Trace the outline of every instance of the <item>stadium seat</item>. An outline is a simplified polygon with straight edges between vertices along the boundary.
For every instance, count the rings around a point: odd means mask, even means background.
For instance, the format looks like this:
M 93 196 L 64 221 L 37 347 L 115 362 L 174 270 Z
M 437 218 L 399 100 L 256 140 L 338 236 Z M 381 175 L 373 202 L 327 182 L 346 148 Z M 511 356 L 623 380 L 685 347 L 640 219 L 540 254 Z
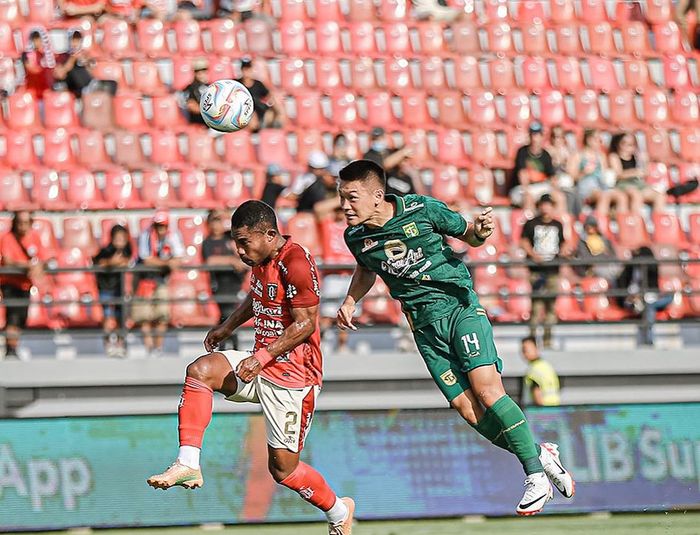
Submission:
M 220 19 L 214 19 L 208 22 L 207 26 L 210 43 L 208 47 L 208 51 L 217 55 L 230 57 L 238 52 L 236 33 L 237 33 L 233 20 L 226 18 Z
M 53 169 L 45 168 L 36 168 L 33 173 L 33 179 L 31 193 L 33 202 L 45 210 L 66 210 L 74 208 L 67 203 L 65 197 L 58 172 Z
M 331 97 L 331 113 L 330 122 L 337 128 L 350 128 L 358 126 L 358 116 L 356 100 L 354 94 L 349 91 L 335 92 Z
M 408 3 L 404 0 L 378 0 L 378 4 L 377 14 L 379 19 L 384 22 L 399 22 L 406 19 L 409 6 L 407 6 Z
M 326 218 L 320 222 L 320 233 L 322 245 L 322 255 L 324 263 L 329 264 L 346 264 L 355 265 L 355 259 L 345 243 L 344 236 L 344 232 L 347 226 L 344 220 L 336 221 L 330 218 Z
M 567 116 L 563 95 L 558 89 L 550 89 L 542 92 L 540 96 L 540 115 L 539 120 L 547 127 L 564 124 Z
M 469 94 L 474 90 L 483 89 L 479 71 L 478 60 L 473 56 L 462 56 L 455 59 L 454 64 L 454 88 Z
M 340 8 L 340 2 L 337 0 L 317 0 L 312 3 L 314 11 L 314 18 L 316 21 L 337 20 L 342 20 L 342 14 Z
M 305 56 L 308 52 L 305 33 L 305 27 L 303 22 L 298 19 L 293 21 L 286 21 L 279 24 L 279 48 L 277 52 L 287 56 Z
M 316 82 L 316 87 L 321 90 L 327 93 L 330 93 L 342 87 L 340 65 L 335 58 L 317 58 L 314 62 Z
M 587 60 L 590 78 L 590 87 L 600 92 L 607 93 L 619 88 L 619 84 L 617 80 L 614 68 L 612 63 L 609 59 L 601 57 L 589 56 Z
M 301 129 L 296 132 L 296 152 L 295 156 L 298 163 L 304 167 L 307 165 L 309 155 L 312 151 L 319 150 L 324 151 L 321 131 L 309 129 Z
M 424 128 L 434 122 L 429 114 L 427 103 L 423 93 L 419 91 L 406 91 L 402 96 L 402 121 L 403 125 L 409 127 Z
M 438 118 L 441 125 L 449 128 L 466 129 L 467 119 L 462 98 L 462 94 L 456 91 L 444 91 L 438 100 Z M 420 121 L 416 123 L 407 123 L 420 128 Z M 404 108 L 404 116 L 406 116 L 406 111 Z
M 139 193 L 129 172 L 123 169 L 111 168 L 105 172 L 104 198 L 106 203 L 112 208 L 121 210 L 126 209 L 140 209 L 148 207 L 148 203 L 141 201 Z
M 313 128 L 317 128 L 326 122 L 323 116 L 323 112 L 321 104 L 321 94 L 315 91 L 306 91 L 296 95 L 295 99 L 296 105 L 296 115 L 294 121 L 295 127 Z
M 563 91 L 571 94 L 581 90 L 583 87 L 580 68 L 578 60 L 575 57 L 564 56 L 556 58 L 556 68 L 557 88 Z
M 611 25 L 607 22 L 601 21 L 586 27 L 586 31 L 588 38 L 588 52 L 594 54 L 605 56 L 610 56 L 616 54 L 616 48 L 613 39 L 613 34 Z
M 77 157 L 77 162 L 81 165 L 89 169 L 98 170 L 103 170 L 112 164 L 105 150 L 104 142 L 102 133 L 97 130 L 82 130 L 77 133 L 78 150 Z
M 648 0 L 643 4 L 645 7 L 645 18 L 652 24 L 662 24 L 668 21 L 672 20 L 672 11 L 673 9 L 672 0 Z
M 509 128 L 504 132 L 505 136 L 505 151 L 502 151 L 504 156 L 507 161 L 514 162 L 519 148 L 528 144 L 529 142 L 529 131 L 525 128 L 519 128 Z
M 593 314 L 583 310 L 579 301 L 574 293 L 574 289 L 572 288 L 571 281 L 564 277 L 559 277 L 559 294 L 556 299 L 555 304 L 555 312 L 559 320 L 565 322 L 572 322 L 589 321 L 593 320 Z
M 117 59 L 133 56 L 135 51 L 134 50 L 129 24 L 124 20 L 110 17 L 103 20 L 99 26 L 102 33 L 102 38 L 100 44 L 102 53 L 106 57 Z
M 215 149 L 215 140 L 206 129 L 197 129 L 189 132 L 187 138 L 187 162 L 196 167 L 203 169 L 214 169 L 219 168 L 221 164 Z
M 694 212 L 689 215 L 688 222 L 688 233 L 690 240 L 690 242 L 696 245 L 700 243 L 700 212 Z
M 700 162 L 700 127 L 694 126 L 696 127 L 686 127 L 679 131 L 680 139 L 680 150 L 679 155 L 681 159 L 690 162 Z
M 511 28 L 507 22 L 497 22 L 499 23 L 489 24 L 486 28 L 488 43 L 488 51 L 497 55 L 509 55 L 513 50 L 512 37 Z
M 115 121 L 116 126 L 125 130 L 136 131 L 143 131 L 147 129 L 147 124 L 141 104 L 141 98 L 139 94 L 135 93 L 127 93 L 123 92 L 116 95 L 113 100 L 113 104 Z
M 38 23 L 46 25 L 50 25 L 53 19 L 54 19 L 56 6 L 52 0 L 28 0 L 27 5 L 27 20 L 32 23 Z
M 150 135 L 151 147 L 150 162 L 155 164 L 164 168 L 171 168 L 176 167 L 182 163 L 183 159 L 179 151 L 177 136 L 173 131 L 166 130 L 164 131 L 152 131 Z
M 216 183 L 214 187 L 214 198 L 218 200 L 221 204 L 227 208 L 234 208 L 244 201 L 250 199 L 250 193 L 246 187 L 243 175 L 238 171 L 231 171 L 227 170 L 218 172 L 216 178 Z
M 3 53 L 0 51 L 0 87 L 11 88 L 15 88 L 17 85 L 17 75 L 16 75 L 14 62 L 12 57 L 3 57 Z M 2 114 L 0 114 L 1 119 Z
M 453 166 L 443 166 L 435 170 L 431 187 L 431 196 L 450 204 L 456 200 L 465 198 L 465 191 L 459 177 L 457 168 Z
M 408 26 L 403 23 L 394 23 L 396 24 L 385 25 L 382 30 L 382 33 L 384 37 L 384 44 L 382 52 L 389 55 L 406 56 L 410 55 L 411 50 Z
M 495 187 L 495 182 L 493 174 L 490 169 L 477 167 L 469 171 L 466 188 L 467 197 L 470 201 L 474 201 L 478 204 L 484 206 L 489 205 L 494 201 Z M 489 242 L 498 248 L 503 244 L 498 244 L 497 240 L 493 235 L 489 238 Z
M 594 127 L 598 126 L 600 122 L 600 118 L 597 95 L 595 91 L 591 89 L 586 89 L 580 91 L 574 95 L 574 103 L 576 122 L 578 125 L 586 127 Z
M 138 40 L 139 50 L 151 58 L 159 58 L 168 56 L 165 27 L 162 21 L 154 18 L 144 18 L 136 21 L 136 33 Z
M 481 247 L 468 249 L 469 261 L 469 268 L 476 282 L 489 280 L 494 281 L 505 282 L 506 276 L 503 268 L 497 265 L 500 256 L 495 246 L 488 243 Z M 481 265 L 472 265 L 472 263 L 481 263 Z
M 95 239 L 90 219 L 86 217 L 68 217 L 63 220 L 63 236 L 61 243 L 63 249 L 68 249 L 77 248 L 87 255 L 92 256 L 97 253 L 98 247 L 97 242 Z
M 373 0 L 353 0 L 353 2 L 349 2 L 348 18 L 351 22 L 372 21 L 376 18 L 374 4 Z
M 497 117 L 494 94 L 489 91 L 474 91 L 470 96 L 468 100 L 468 117 L 470 122 L 476 125 L 492 125 L 497 119 Z
M 649 55 L 650 51 L 647 34 L 647 28 L 641 21 L 629 21 L 622 25 L 619 29 L 621 33 L 622 43 L 622 52 L 636 57 Z
M 660 53 L 665 54 L 674 54 L 682 51 L 681 34 L 679 27 L 675 21 L 670 20 L 663 23 L 657 24 L 653 26 L 653 32 L 655 44 L 655 50 Z
M 503 301 L 506 307 L 507 312 L 516 322 L 526 321 L 531 317 L 531 294 L 532 292 L 529 280 L 519 279 L 507 281 L 507 293 Z
M 278 3 L 279 9 L 279 14 L 277 18 L 282 21 L 291 21 L 298 20 L 305 21 L 307 17 L 304 0 L 282 0 Z
M 294 169 L 295 165 L 292 157 L 289 151 L 285 132 L 280 130 L 266 129 L 259 132 L 258 154 L 258 161 L 265 166 L 275 163 L 285 169 Z M 240 155 L 235 155 L 235 160 L 240 159 Z
M 522 86 L 529 91 L 535 94 L 539 94 L 544 90 L 550 87 L 549 79 L 546 62 L 542 57 L 526 57 L 521 64 L 522 79 L 523 81 Z
M 259 55 L 266 55 L 273 51 L 272 42 L 272 37 L 270 27 L 266 21 L 258 18 L 250 18 L 243 23 L 245 35 L 246 52 Z
M 676 123 L 691 125 L 697 124 L 700 119 L 700 114 L 699 110 L 698 97 L 697 93 L 691 89 L 680 89 L 673 93 L 670 110 L 671 119 Z
M 0 189 L 2 192 L 2 196 L 0 196 L 0 209 L 6 210 L 15 209 L 34 209 L 35 207 L 28 197 L 28 193 L 23 184 L 21 176 L 17 172 L 4 168 L 0 168 Z
M 119 87 L 124 87 L 126 84 L 124 73 L 121 63 L 111 60 L 102 60 L 98 59 L 92 69 L 91 73 L 94 78 L 101 80 L 111 80 L 116 82 Z
M 668 119 L 668 102 L 666 92 L 661 89 L 652 89 L 650 88 L 643 93 L 643 110 L 645 122 L 649 125 L 661 125 L 666 123 Z
M 182 55 L 186 55 L 191 56 L 203 53 L 201 34 L 199 23 L 195 19 L 188 20 L 184 19 L 175 21 L 172 26 L 175 36 L 175 50 L 170 51 Z
M 16 59 L 19 55 L 14 40 L 13 31 L 11 26 L 7 19 L 0 17 L 0 54 L 9 58 Z
M 43 138 L 44 143 L 42 161 L 45 166 L 51 167 L 59 170 L 63 170 L 75 164 L 75 160 L 73 156 L 69 132 L 66 129 L 61 128 L 54 130 L 45 130 Z
M 522 27 L 520 33 L 522 44 L 520 52 L 529 56 L 543 56 L 549 53 L 545 26 L 540 23 L 533 23 Z
M 513 65 L 510 59 L 500 58 L 496 58 L 488 62 L 489 78 L 490 83 L 489 85 L 490 89 L 502 95 L 503 94 L 515 86 L 515 81 Z
M 375 76 L 373 63 L 372 59 L 366 57 L 354 59 L 351 64 L 351 88 L 356 91 L 363 92 L 376 89 L 377 83 Z
M 185 207 L 187 203 L 178 199 L 177 198 L 168 173 L 163 170 L 151 169 L 147 169 L 142 172 L 142 181 L 141 194 L 143 201 L 147 203 L 154 208 L 169 208 Z
M 469 160 L 465 151 L 463 138 L 459 130 L 453 129 L 446 129 L 438 132 L 437 145 L 437 160 L 444 164 L 455 165 L 459 167 L 467 167 Z
M 387 286 L 378 276 L 376 282 L 365 298 L 362 303 L 362 313 L 360 319 L 360 323 L 375 324 L 390 324 L 394 325 L 399 322 L 401 315 L 400 307 L 399 303 L 391 298 Z
M 148 96 L 163 94 L 166 90 L 160 79 L 158 69 L 155 63 L 148 61 L 136 61 L 132 63 L 133 82 L 131 86 L 131 90 Z
M 531 113 L 529 96 L 526 91 L 518 89 L 511 89 L 505 96 L 505 115 L 504 120 L 508 125 L 516 127 L 524 127 L 531 121 Z
M 20 91 L 7 97 L 7 112 L 5 116 L 5 122 L 8 128 L 15 130 L 35 130 L 40 127 L 38 108 L 36 100 L 31 93 Z
M 38 234 L 41 246 L 48 251 L 47 255 L 49 258 L 53 258 L 58 249 L 58 242 L 56 238 L 51 220 L 45 217 L 33 217 L 32 230 Z
M 428 164 L 432 158 L 428 144 L 428 138 L 425 130 L 412 128 L 405 131 L 403 135 L 403 141 L 405 146 L 411 147 L 412 151 L 412 157 L 414 161 Z M 381 122 L 378 124 L 385 124 Z
M 295 242 L 300 244 L 307 248 L 313 256 L 321 256 L 323 252 L 321 239 L 318 228 L 316 218 L 312 213 L 303 212 L 299 212 L 287 221 L 286 230 Z
M 342 53 L 343 49 L 341 41 L 340 25 L 335 21 L 325 21 L 315 25 L 315 48 L 314 52 L 320 56 L 336 56 Z
M 175 132 L 179 132 L 187 129 L 188 124 L 179 107 L 176 95 L 172 94 L 156 95 L 151 99 L 151 103 L 153 111 L 151 121 L 151 126 L 156 129 L 161 130 L 171 130 Z
M 636 249 L 644 245 L 648 245 L 650 242 L 646 227 L 642 215 L 628 213 L 626 214 L 618 214 L 617 219 L 618 231 L 617 238 L 617 242 L 622 246 L 629 249 Z
M 250 132 L 246 130 L 242 130 L 233 135 L 229 135 L 223 136 L 224 145 L 223 160 L 228 164 L 236 168 L 245 168 L 257 164 L 257 156 L 251 138 Z
M 670 161 L 674 158 L 668 133 L 666 130 L 659 128 L 653 128 L 646 131 L 646 146 L 649 157 L 652 161 L 666 162 Z
M 81 271 L 69 271 L 58 273 L 54 275 L 55 286 L 59 287 L 64 286 L 73 286 L 78 289 L 82 298 L 86 294 L 91 298 L 97 296 L 97 287 L 94 274 Z M 57 263 L 60 268 L 72 268 L 74 269 L 90 267 L 90 255 L 79 247 L 65 247 L 57 252 L 56 259 Z
M 114 162 L 120 165 L 132 169 L 138 169 L 147 165 L 145 157 L 143 153 L 139 136 L 132 132 L 120 131 L 115 133 L 114 139 L 115 145 Z
M 563 24 L 572 22 L 575 18 L 574 4 L 573 0 L 549 0 L 550 12 L 550 19 L 553 24 Z
M 543 3 L 539 0 L 523 0 L 517 3 L 517 20 L 522 23 L 527 24 L 544 24 L 547 20 Z
M 687 89 L 690 85 L 687 61 L 685 56 L 680 54 L 663 57 L 664 75 L 664 84 L 666 88 L 672 90 Z
M 582 52 L 579 38 L 578 27 L 574 24 L 564 24 L 554 27 L 556 47 L 556 51 L 559 56 L 579 56 Z
M 194 75 L 192 64 L 192 59 L 188 57 L 184 57 L 177 55 L 179 56 L 173 56 L 172 61 L 172 74 L 171 89 L 178 91 L 182 91 L 193 81 Z
M 178 218 L 177 226 L 181 236 L 182 236 L 184 245 L 186 249 L 186 256 L 189 258 L 195 258 L 199 257 L 201 262 L 201 247 L 207 231 L 207 225 L 204 217 L 200 215 L 195 216 L 186 216 Z
M 374 124 L 379 124 L 386 128 L 391 128 L 396 127 L 397 123 L 391 105 L 391 94 L 385 91 L 372 91 L 365 96 L 365 101 L 366 115 L 365 120 Z
M 646 183 L 655 190 L 662 192 L 666 192 L 671 185 L 671 182 L 667 165 L 661 162 L 650 162 L 647 166 L 647 174 L 645 178 Z
M 596 277 L 587 277 L 581 280 L 582 291 L 584 292 L 583 303 L 583 307 L 584 311 L 592 315 L 594 319 L 602 321 L 618 321 L 628 316 L 627 312 L 621 309 L 612 301 L 606 296 L 610 289 L 609 284 L 604 278 Z
M 384 62 L 384 77 L 385 79 L 384 86 L 395 93 L 400 94 L 407 90 L 411 85 L 410 65 L 406 59 L 399 57 L 392 57 Z
M 451 51 L 460 56 L 477 56 L 481 54 L 478 32 L 478 28 L 473 22 L 458 22 L 452 25 L 452 34 Z
M 207 327 L 215 325 L 220 319 L 218 307 L 211 297 L 209 292 L 198 292 L 191 280 L 181 281 L 177 279 L 169 282 L 169 291 L 170 297 L 173 301 L 170 305 L 170 323 L 176 327 Z M 196 276 L 197 272 L 191 271 Z
M 420 74 L 421 82 L 420 86 L 429 94 L 440 94 L 441 91 L 444 91 L 446 85 L 443 62 L 441 58 L 436 56 L 425 58 L 420 62 Z
M 34 152 L 32 141 L 32 137 L 29 132 L 20 130 L 8 130 L 5 135 L 6 152 L 3 163 L 17 169 L 24 170 L 30 169 L 39 163 Z
M 75 99 L 72 93 L 65 91 L 48 91 L 43 94 L 44 112 L 44 127 L 53 129 L 60 128 L 77 128 L 79 124 L 75 109 Z
M 114 129 L 113 112 L 113 100 L 112 96 L 105 92 L 91 92 L 81 96 L 82 104 L 82 108 L 81 121 L 83 126 L 88 129 L 104 132 L 110 131 Z
M 188 167 L 181 170 L 180 174 L 179 197 L 180 201 L 191 208 L 206 209 L 210 209 L 219 208 L 222 204 L 218 199 L 214 199 L 207 183 L 207 179 L 205 174 L 202 170 Z
M 443 37 L 443 29 L 441 24 L 437 22 L 423 22 L 417 26 L 419 50 L 414 51 L 423 55 L 442 55 L 447 51 Z
M 499 151 L 495 133 L 491 130 L 477 130 L 470 132 L 471 136 L 471 151 L 470 155 L 472 160 L 489 168 L 510 168 L 513 162 L 505 162 Z
M 88 170 L 79 168 L 73 168 L 68 173 L 67 179 L 66 198 L 67 203 L 77 207 L 81 210 L 102 210 L 110 207 L 102 198 L 102 194 L 98 188 L 96 182 L 94 175 Z
M 650 87 L 650 83 L 648 69 L 646 62 L 642 60 L 629 59 L 623 62 L 624 66 L 625 86 L 634 90 L 638 93 L 643 93 L 646 88 Z
M 657 314 L 657 319 L 666 320 L 666 319 L 677 320 L 682 318 L 687 315 L 687 306 L 683 298 L 683 293 L 684 285 L 681 279 L 677 277 L 669 278 L 659 277 L 659 287 L 662 292 L 666 293 L 673 294 L 673 299 L 666 309 Z
M 356 56 L 376 56 L 378 53 L 374 30 L 374 25 L 370 22 L 365 21 L 352 24 L 348 26 L 349 40 L 349 52 Z
M 671 213 L 652 213 L 652 219 L 654 226 L 654 231 L 652 236 L 654 244 L 662 244 L 673 245 L 678 249 L 685 249 L 690 247 L 690 243 L 683 230 L 677 216 Z
M 636 115 L 634 103 L 634 93 L 630 90 L 622 89 L 611 92 L 609 96 L 609 122 L 617 126 L 622 127 L 629 128 L 638 122 Z
M 283 58 L 280 62 L 279 66 L 280 72 L 280 86 L 288 93 L 295 93 L 306 88 L 308 85 L 306 78 L 306 70 L 303 60 L 295 57 Z

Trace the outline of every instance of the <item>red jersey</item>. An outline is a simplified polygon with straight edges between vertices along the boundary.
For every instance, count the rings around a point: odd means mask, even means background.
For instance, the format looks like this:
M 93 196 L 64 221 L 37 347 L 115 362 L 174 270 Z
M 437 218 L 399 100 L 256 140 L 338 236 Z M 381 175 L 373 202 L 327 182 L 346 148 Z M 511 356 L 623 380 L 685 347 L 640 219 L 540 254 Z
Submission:
M 318 305 L 320 301 L 320 287 L 317 267 L 313 258 L 307 250 L 287 237 L 287 241 L 274 259 L 262 265 L 253 267 L 251 275 L 251 294 L 253 301 L 255 340 L 255 351 L 264 348 L 280 337 L 285 329 L 294 322 L 290 311 L 294 308 L 305 308 Z M 308 339 L 287 353 L 277 357 L 261 371 L 260 375 L 277 385 L 288 388 L 301 388 L 312 385 L 322 385 L 322 357 L 320 347 L 320 331 L 318 323 L 313 333 Z
M 42 246 L 40 235 L 34 231 L 29 231 L 20 241 L 12 232 L 8 232 L 0 238 L 0 250 L 1 264 L 6 265 L 16 262 L 29 262 L 33 257 L 43 262 L 52 257 L 47 248 Z M 26 291 L 30 290 L 32 286 L 32 281 L 25 275 L 2 275 L 2 283 L 7 285 L 16 287 Z

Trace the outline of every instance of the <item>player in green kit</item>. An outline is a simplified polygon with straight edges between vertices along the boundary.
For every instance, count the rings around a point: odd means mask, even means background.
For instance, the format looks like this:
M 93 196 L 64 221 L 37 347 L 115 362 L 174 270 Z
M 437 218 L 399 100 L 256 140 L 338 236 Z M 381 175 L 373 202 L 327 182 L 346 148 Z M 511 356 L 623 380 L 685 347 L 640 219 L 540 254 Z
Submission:
M 385 194 L 386 175 L 380 166 L 368 160 L 355 160 L 339 172 L 339 194 L 348 225 L 344 239 L 358 262 L 348 293 L 336 317 L 340 329 L 356 329 L 352 321 L 356 303 L 370 290 L 378 274 L 387 285 L 393 298 L 399 300 L 413 332 L 416 343 L 430 373 L 449 403 L 475 430 L 494 444 L 513 453 L 521 463 L 526 474 L 524 495 L 516 509 L 517 514 L 528 515 L 538 513 L 552 496 L 551 481 L 565 497 L 573 497 L 575 481 L 560 463 L 557 445 L 548 443 L 539 445 L 535 442 L 523 412 L 506 393 L 501 380 L 502 362 L 495 347 L 491 324 L 474 291 L 471 276 L 465 264 L 454 256 L 444 237 L 453 236 L 474 247 L 481 246 L 493 232 L 494 224 L 491 208 L 486 208 L 472 224 L 438 200 L 427 196 L 411 195 L 400 197 Z

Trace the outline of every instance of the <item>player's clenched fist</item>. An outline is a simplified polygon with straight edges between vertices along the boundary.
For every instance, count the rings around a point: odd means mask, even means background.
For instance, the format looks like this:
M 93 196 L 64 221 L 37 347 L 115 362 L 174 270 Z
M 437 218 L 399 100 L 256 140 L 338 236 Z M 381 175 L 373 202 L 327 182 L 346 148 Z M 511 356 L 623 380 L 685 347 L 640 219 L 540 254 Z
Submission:
M 211 329 L 207 334 L 204 341 L 204 347 L 207 352 L 212 352 L 217 349 L 221 342 L 230 337 L 232 333 L 227 329 L 221 326 L 218 326 Z
M 491 207 L 486 207 L 476 219 L 474 223 L 475 227 L 475 233 L 477 238 L 484 239 L 488 238 L 493 233 L 495 226 Z
M 262 370 L 262 366 L 259 360 L 254 356 L 250 356 L 240 362 L 236 370 L 236 374 L 243 382 L 248 383 L 252 381 L 260 372 Z
M 356 308 L 354 303 L 345 301 L 341 306 L 337 314 L 336 322 L 338 327 L 342 330 L 347 330 L 349 329 L 354 331 L 358 329 L 352 322 L 354 313 Z

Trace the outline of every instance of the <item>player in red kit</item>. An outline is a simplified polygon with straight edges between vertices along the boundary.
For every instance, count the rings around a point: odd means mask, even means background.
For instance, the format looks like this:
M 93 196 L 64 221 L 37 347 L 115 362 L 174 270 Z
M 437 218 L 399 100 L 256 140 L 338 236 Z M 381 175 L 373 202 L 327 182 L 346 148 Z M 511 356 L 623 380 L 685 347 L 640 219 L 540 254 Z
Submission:
M 322 357 L 320 349 L 319 314 L 320 288 L 316 264 L 308 251 L 279 233 L 274 209 L 260 201 L 246 201 L 234 213 L 231 220 L 231 234 L 242 261 L 251 266 L 251 290 L 245 301 L 220 325 L 210 330 L 203 343 L 209 353 L 200 357 L 188 366 L 178 413 L 180 447 L 177 459 L 165 472 L 150 477 L 147 481 L 152 487 L 165 489 L 177 485 L 189 488 L 198 488 L 204 483 L 199 461 L 204 432 L 211 419 L 214 391 L 221 392 L 231 401 L 260 403 L 265 418 L 270 472 L 275 481 L 295 491 L 327 515 L 330 535 L 350 535 L 355 505 L 352 499 L 338 497 L 318 472 L 298 459 L 312 420 L 322 380 Z M 217 346 L 250 318 L 254 318 L 255 346 L 253 353 L 237 351 L 216 351 Z

